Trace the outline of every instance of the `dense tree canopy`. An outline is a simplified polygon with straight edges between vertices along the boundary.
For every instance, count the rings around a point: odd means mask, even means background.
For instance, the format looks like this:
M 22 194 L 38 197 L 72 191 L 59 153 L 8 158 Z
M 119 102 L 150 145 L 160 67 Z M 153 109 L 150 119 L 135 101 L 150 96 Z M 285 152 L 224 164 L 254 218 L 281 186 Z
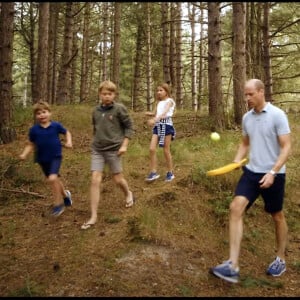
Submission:
M 219 2 L 220 22 L 208 22 L 208 2 L 150 2 L 146 3 L 134 2 L 63 2 L 46 4 L 35 2 L 15 2 L 13 46 L 11 54 L 13 58 L 12 71 L 13 82 L 11 104 L 31 105 L 39 98 L 44 98 L 51 103 L 69 103 L 94 102 L 98 101 L 97 90 L 100 81 L 107 79 L 116 81 L 120 91 L 120 100 L 133 110 L 138 111 L 152 108 L 155 86 L 161 82 L 169 82 L 179 109 L 199 110 L 206 111 L 216 120 L 225 112 L 228 122 L 239 123 L 244 109 L 241 88 L 245 79 L 253 77 L 262 79 L 268 88 L 268 96 L 270 101 L 297 109 L 297 97 L 299 93 L 299 71 L 300 57 L 299 46 L 300 4 L 296 2 L 270 2 L 266 3 L 254 2 L 239 3 Z M 214 76 L 214 71 L 210 64 L 215 59 L 209 51 L 210 40 L 219 45 L 220 56 L 218 69 L 221 76 Z M 207 109 L 210 101 L 216 101 L 212 95 L 217 89 L 221 92 L 220 99 L 223 109 L 218 111 L 219 105 L 210 105 L 213 109 Z M 214 26 L 220 27 L 218 36 L 209 36 L 209 32 L 216 32 Z M 235 11 L 234 7 L 243 8 L 242 15 Z M 1 4 L 1 14 L 5 13 L 5 5 Z M 228 125 L 222 122 L 218 126 L 222 127 Z

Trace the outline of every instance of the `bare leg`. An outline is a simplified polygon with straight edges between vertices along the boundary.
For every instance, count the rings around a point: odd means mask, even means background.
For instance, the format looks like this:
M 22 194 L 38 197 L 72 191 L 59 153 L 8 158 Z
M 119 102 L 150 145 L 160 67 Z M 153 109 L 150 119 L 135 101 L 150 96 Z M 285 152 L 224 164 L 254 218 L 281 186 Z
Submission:
M 54 205 L 57 206 L 62 204 L 63 202 L 62 196 L 63 198 L 65 195 L 64 188 L 62 183 L 57 174 L 51 174 L 47 179 L 47 181 L 51 187 L 54 199 Z
M 235 268 L 238 267 L 238 261 L 240 252 L 240 248 L 243 235 L 243 215 L 246 207 L 248 203 L 248 200 L 244 197 L 240 196 L 236 196 L 233 200 L 230 205 L 230 209 L 229 230 L 230 254 L 229 260 L 233 261 L 232 262 L 232 266 Z
M 114 180 L 116 183 L 122 190 L 123 191 L 126 198 L 126 204 L 128 204 L 129 206 L 133 206 L 130 204 L 133 204 L 132 193 L 129 189 L 128 183 L 127 182 L 123 175 L 123 173 L 118 173 L 113 175 Z
M 170 149 L 171 140 L 172 136 L 171 135 L 167 135 L 165 138 L 164 149 L 164 154 L 167 166 L 167 168 L 169 172 L 173 172 L 173 166 L 172 157 Z
M 158 141 L 158 136 L 154 134 L 151 139 L 150 146 L 150 171 L 152 172 L 156 172 L 157 170 L 157 162 L 156 149 Z
M 95 224 L 97 220 L 97 215 L 98 207 L 100 199 L 100 187 L 102 180 L 102 172 L 97 171 L 93 171 L 92 174 L 91 184 L 90 189 L 90 201 L 91 215 L 90 219 L 85 223 L 90 224 Z
M 271 214 L 274 222 L 275 228 L 276 239 L 277 249 L 277 256 L 278 256 L 283 260 L 285 260 L 285 252 L 287 241 L 288 226 L 287 225 L 283 211 L 282 211 Z

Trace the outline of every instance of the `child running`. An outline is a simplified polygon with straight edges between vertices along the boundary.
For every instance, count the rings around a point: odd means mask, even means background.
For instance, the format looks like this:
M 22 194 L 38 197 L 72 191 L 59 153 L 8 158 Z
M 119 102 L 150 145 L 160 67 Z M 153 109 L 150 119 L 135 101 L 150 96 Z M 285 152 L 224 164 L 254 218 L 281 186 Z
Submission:
M 65 190 L 62 182 L 59 177 L 59 171 L 62 161 L 62 145 L 59 136 L 61 134 L 65 135 L 66 139 L 64 147 L 68 148 L 72 148 L 72 137 L 70 132 L 66 129 L 65 129 L 61 123 L 51 120 L 51 112 L 50 105 L 44 101 L 40 101 L 33 105 L 33 112 L 37 123 L 29 129 L 28 140 L 23 152 L 19 156 L 20 160 L 25 160 L 31 151 L 35 150 L 35 160 L 40 166 L 52 190 L 54 201 L 52 212 L 53 217 L 61 215 L 64 211 L 65 206 L 71 206 L 72 204 L 71 194 L 69 190 Z
M 173 170 L 173 166 L 172 157 L 170 149 L 170 145 L 176 134 L 172 119 L 174 112 L 176 104 L 174 100 L 170 96 L 170 89 L 168 84 L 164 83 L 157 87 L 157 99 L 158 101 L 155 113 L 151 112 L 146 112 L 146 116 L 156 116 L 148 121 L 148 125 L 153 127 L 152 132 L 152 136 L 150 144 L 150 173 L 146 179 L 146 181 L 150 182 L 156 180 L 161 176 L 157 172 L 157 157 L 156 153 L 157 143 L 161 147 L 163 147 L 164 153 L 165 158 L 167 166 L 167 171 L 165 181 L 170 182 L 175 178 Z
M 122 172 L 122 164 L 121 157 L 127 150 L 129 140 L 133 134 L 133 122 L 125 106 L 115 101 L 117 90 L 116 85 L 110 81 L 103 81 L 100 85 L 98 90 L 101 103 L 93 110 L 92 117 L 93 131 L 94 135 L 92 144 L 91 165 L 92 176 L 91 181 L 90 192 L 91 218 L 80 227 L 83 229 L 87 229 L 91 227 L 96 223 L 98 206 L 100 199 L 100 190 L 103 174 L 103 169 L 107 163 L 113 175 L 114 180 L 124 193 L 126 202 L 124 206 L 128 208 L 134 205 L 134 199 L 133 194 L 130 190 Z

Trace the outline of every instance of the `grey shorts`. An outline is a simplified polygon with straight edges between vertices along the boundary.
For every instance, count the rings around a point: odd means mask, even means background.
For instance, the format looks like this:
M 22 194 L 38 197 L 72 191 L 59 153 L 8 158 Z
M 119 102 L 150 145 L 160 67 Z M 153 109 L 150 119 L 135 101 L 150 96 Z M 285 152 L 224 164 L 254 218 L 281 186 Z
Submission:
M 122 172 L 122 165 L 121 156 L 118 156 L 118 151 L 107 151 L 97 152 L 94 150 L 92 150 L 91 161 L 91 171 L 96 171 L 103 172 L 106 163 L 108 165 L 112 173 L 113 174 L 117 174 Z

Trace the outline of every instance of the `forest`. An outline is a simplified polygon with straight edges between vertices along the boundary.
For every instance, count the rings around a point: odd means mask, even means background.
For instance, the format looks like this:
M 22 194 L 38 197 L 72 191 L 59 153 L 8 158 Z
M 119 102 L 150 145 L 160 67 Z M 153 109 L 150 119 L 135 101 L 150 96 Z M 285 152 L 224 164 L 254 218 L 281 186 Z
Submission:
M 296 2 L 0 2 L 0 297 L 210 297 L 299 297 L 300 201 L 299 181 L 300 167 L 299 115 L 300 51 L 300 4 Z M 288 241 L 286 249 L 286 271 L 280 278 L 266 275 L 265 269 L 275 256 L 276 248 L 273 220 L 264 210 L 263 200 L 259 199 L 245 215 L 243 240 L 240 258 L 241 275 L 239 284 L 231 284 L 213 276 L 209 271 L 228 255 L 229 208 L 241 168 L 220 176 L 207 177 L 207 171 L 231 162 L 241 138 L 241 120 L 247 109 L 244 99 L 244 83 L 251 78 L 257 78 L 265 82 L 265 98 L 285 111 L 290 121 L 292 148 L 287 164 L 284 210 L 288 226 Z M 97 224 L 88 230 L 82 230 L 81 226 L 89 217 L 90 201 L 89 197 L 92 131 L 91 114 L 98 102 L 98 85 L 105 80 L 111 80 L 118 86 L 118 100 L 126 106 L 133 120 L 134 134 L 123 161 L 125 174 L 136 200 L 132 208 L 125 208 L 122 191 L 115 187 L 111 174 L 104 170 Z M 73 204 L 59 217 L 51 216 L 52 192 L 43 179 L 42 172 L 33 155 L 25 161 L 19 161 L 19 156 L 28 138 L 28 130 L 33 124 L 32 105 L 41 99 L 49 101 L 54 120 L 61 122 L 72 133 L 73 149 L 63 148 L 63 163 L 59 174 L 64 185 L 72 194 Z M 169 83 L 176 106 L 174 121 L 176 137 L 171 146 L 175 177 L 172 182 L 165 182 L 162 176 L 151 184 L 145 181 L 149 168 L 149 146 L 152 130 L 147 124 L 145 113 L 155 107 L 155 90 L 163 82 Z M 163 151 L 158 150 L 157 155 L 160 175 L 166 171 Z M 217 131 L 221 138 L 216 142 L 210 139 L 211 130 Z
M 107 79 L 114 81 L 119 89 L 119 100 L 133 111 L 151 110 L 154 102 L 154 90 L 160 82 L 170 83 L 178 109 L 207 112 L 212 123 L 219 130 L 240 124 L 242 115 L 246 110 L 243 93 L 243 86 L 246 79 L 253 78 L 262 79 L 266 86 L 266 98 L 287 110 L 298 110 L 297 97 L 299 93 L 299 2 L 110 2 L 2 2 L 0 9 L 0 144 L 12 142 L 16 137 L 14 127 L 14 110 L 18 107 L 26 107 L 42 99 L 46 100 L 51 104 L 67 104 L 98 103 L 97 89 L 100 82 Z

